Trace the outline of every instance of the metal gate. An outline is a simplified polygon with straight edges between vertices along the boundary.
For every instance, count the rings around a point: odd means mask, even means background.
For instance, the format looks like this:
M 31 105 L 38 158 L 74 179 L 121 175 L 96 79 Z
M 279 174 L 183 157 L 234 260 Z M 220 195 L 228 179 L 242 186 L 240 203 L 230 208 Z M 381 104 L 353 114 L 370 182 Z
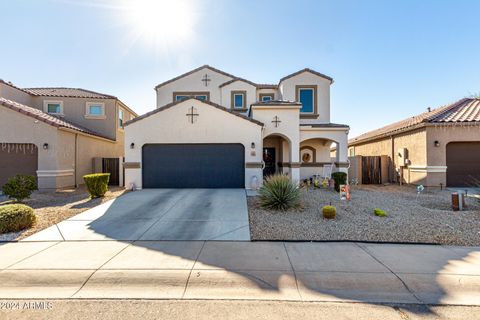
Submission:
M 102 172 L 105 173 L 110 173 L 110 176 L 109 185 L 119 185 L 119 158 L 102 158 Z

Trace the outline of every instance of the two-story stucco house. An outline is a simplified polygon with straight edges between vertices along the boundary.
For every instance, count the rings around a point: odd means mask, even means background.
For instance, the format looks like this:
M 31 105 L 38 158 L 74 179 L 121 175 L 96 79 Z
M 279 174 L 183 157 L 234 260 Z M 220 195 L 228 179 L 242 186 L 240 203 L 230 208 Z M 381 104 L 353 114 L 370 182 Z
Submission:
M 289 175 L 294 182 L 317 174 L 323 175 L 323 168 L 335 166 L 336 170 L 346 171 L 348 126 L 330 123 L 330 89 L 333 79 L 310 69 L 304 69 L 282 78 L 278 84 L 258 84 L 205 65 L 155 86 L 158 108 L 125 124 L 125 182 L 127 187 L 146 188 L 168 187 L 177 188 L 187 187 L 198 188 L 250 188 L 262 183 L 264 176 L 280 172 Z M 332 143 L 336 144 L 336 156 L 331 159 L 330 150 Z
M 39 189 L 71 187 L 83 184 L 83 175 L 94 172 L 105 171 L 112 172 L 117 183 L 121 183 L 122 173 L 121 169 L 102 168 L 102 160 L 95 162 L 96 159 L 119 160 L 104 162 L 110 166 L 123 160 L 124 148 L 124 134 L 123 123 L 132 119 L 138 115 L 116 97 L 87 90 L 71 88 L 20 88 L 10 83 L 0 80 L 0 189 L 8 178 L 18 174 L 36 175 Z

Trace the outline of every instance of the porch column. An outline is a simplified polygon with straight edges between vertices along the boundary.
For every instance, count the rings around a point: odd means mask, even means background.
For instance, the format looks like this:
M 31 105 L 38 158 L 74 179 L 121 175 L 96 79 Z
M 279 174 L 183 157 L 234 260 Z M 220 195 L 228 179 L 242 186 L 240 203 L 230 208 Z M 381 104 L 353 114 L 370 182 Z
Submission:
M 290 162 L 291 166 L 290 171 L 291 179 L 294 183 L 299 184 L 300 180 L 300 144 L 297 139 L 296 141 L 292 141 Z

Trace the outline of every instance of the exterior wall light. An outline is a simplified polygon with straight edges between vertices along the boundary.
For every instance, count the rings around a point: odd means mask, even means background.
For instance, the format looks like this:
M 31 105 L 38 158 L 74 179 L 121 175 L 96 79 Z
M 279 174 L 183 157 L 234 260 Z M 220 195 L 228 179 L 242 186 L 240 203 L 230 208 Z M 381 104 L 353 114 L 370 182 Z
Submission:
M 133 142 L 130 144 L 130 148 L 133 149 L 134 149 L 135 145 Z
M 43 149 L 46 150 L 49 148 L 49 144 L 48 143 L 44 143 L 43 145 Z
M 434 141 L 434 146 L 437 147 L 441 146 L 440 145 L 440 142 L 437 140 Z
M 255 144 L 253 141 L 251 144 L 251 148 L 254 149 L 255 149 Z

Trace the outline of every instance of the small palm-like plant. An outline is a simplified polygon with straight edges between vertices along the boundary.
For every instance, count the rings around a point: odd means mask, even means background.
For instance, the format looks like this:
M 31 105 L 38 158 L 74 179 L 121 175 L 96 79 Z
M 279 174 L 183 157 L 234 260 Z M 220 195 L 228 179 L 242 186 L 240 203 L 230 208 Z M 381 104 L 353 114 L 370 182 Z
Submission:
M 259 203 L 262 208 L 278 210 L 287 210 L 294 207 L 298 207 L 300 204 L 300 189 L 285 175 L 273 175 L 266 178 L 263 185 L 259 190 Z

